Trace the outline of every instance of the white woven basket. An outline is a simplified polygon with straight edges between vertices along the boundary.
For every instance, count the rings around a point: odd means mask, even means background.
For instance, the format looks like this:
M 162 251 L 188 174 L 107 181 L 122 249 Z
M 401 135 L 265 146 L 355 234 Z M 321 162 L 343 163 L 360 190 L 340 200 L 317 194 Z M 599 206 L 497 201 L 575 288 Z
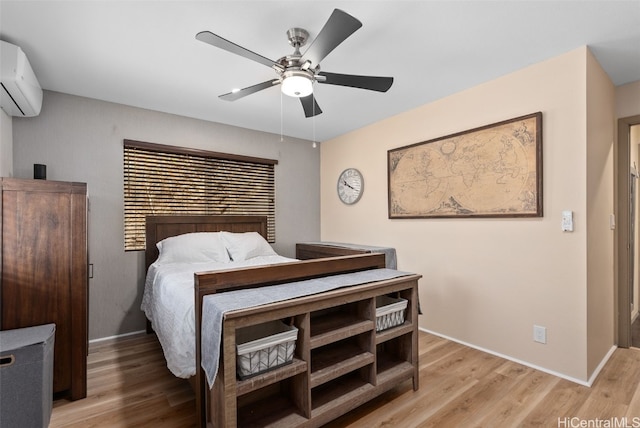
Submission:
M 376 299 L 376 331 L 381 331 L 403 324 L 405 319 L 404 313 L 408 303 L 407 299 L 398 298 L 394 298 L 387 296 L 378 296 Z
M 239 329 L 236 334 L 237 362 L 236 366 L 239 377 L 243 379 L 262 373 L 292 362 L 298 330 L 295 326 L 289 326 L 279 321 L 275 321 Z

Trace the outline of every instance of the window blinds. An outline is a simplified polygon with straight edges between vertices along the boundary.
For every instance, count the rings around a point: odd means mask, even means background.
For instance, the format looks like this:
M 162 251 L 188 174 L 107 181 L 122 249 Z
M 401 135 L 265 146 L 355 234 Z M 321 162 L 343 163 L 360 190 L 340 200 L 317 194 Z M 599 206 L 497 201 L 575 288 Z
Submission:
M 145 246 L 145 219 L 147 215 L 267 215 L 268 242 L 275 242 L 275 165 L 278 161 L 211 152 L 125 140 L 124 145 L 124 228 L 125 250 L 143 250 Z

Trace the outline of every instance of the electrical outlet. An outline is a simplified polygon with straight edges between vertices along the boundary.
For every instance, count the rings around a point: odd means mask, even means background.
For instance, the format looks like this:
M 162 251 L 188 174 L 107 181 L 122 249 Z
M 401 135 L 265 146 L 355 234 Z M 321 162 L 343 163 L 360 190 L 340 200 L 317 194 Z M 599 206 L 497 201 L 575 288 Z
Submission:
M 533 340 L 536 342 L 543 343 L 541 344 L 546 344 L 546 328 L 541 326 L 534 325 L 533 328 Z

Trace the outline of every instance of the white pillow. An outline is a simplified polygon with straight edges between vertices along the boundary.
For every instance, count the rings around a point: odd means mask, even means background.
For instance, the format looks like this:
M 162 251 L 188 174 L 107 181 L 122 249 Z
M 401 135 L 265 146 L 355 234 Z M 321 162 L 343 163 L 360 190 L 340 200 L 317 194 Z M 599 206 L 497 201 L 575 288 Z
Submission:
M 220 232 L 194 232 L 167 238 L 161 241 L 156 244 L 159 251 L 158 263 L 162 263 L 207 262 L 230 262 L 229 256 L 222 240 Z
M 223 241 L 228 251 L 230 256 L 233 261 L 241 261 L 261 256 L 267 256 L 278 255 L 260 233 L 254 232 L 236 233 L 228 232 L 221 232 Z

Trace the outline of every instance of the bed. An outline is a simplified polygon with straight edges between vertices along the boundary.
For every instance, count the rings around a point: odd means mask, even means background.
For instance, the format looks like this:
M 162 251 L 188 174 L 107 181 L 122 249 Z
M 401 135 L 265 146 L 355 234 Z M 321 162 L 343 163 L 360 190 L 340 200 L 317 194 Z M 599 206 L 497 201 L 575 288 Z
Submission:
M 234 232 L 239 234 L 255 232 L 262 237 L 266 232 L 265 217 L 233 216 L 157 216 L 146 218 L 146 278 L 142 304 L 142 309 L 147 318 L 147 332 L 155 331 L 162 346 L 169 370 L 177 377 L 188 379 L 195 375 L 195 322 L 193 289 L 195 272 L 228 269 L 236 269 L 251 266 L 291 262 L 295 260 L 277 255 L 265 241 L 259 241 L 249 249 L 253 253 L 251 258 L 243 257 L 237 261 L 231 261 L 222 241 L 211 241 L 208 235 L 201 232 Z M 160 248 L 164 248 L 163 257 L 160 257 Z M 237 256 L 242 248 L 237 246 Z
M 186 302 L 171 298 L 180 313 L 176 316 L 191 325 L 193 340 L 180 341 L 177 348 L 183 348 L 186 360 L 194 360 L 193 370 L 178 362 L 178 376 L 192 379 L 196 393 L 198 426 L 320 426 L 402 382 L 412 379 L 414 389 L 418 389 L 417 352 L 417 282 L 421 275 L 393 272 L 385 267 L 385 254 L 358 254 L 306 260 L 296 260 L 282 257 L 263 248 L 256 257 L 236 260 L 237 249 L 228 248 L 231 261 L 197 262 L 190 273 L 171 273 L 185 283 L 190 275 L 189 299 L 193 299 L 189 309 Z M 290 364 L 244 380 L 236 378 L 236 332 L 240 329 L 275 320 L 286 320 L 298 329 L 294 358 Z M 157 244 L 186 234 L 191 238 L 201 232 L 224 232 L 219 236 L 243 237 L 266 234 L 266 218 L 258 216 L 156 216 L 146 218 L 146 263 L 150 278 L 156 274 L 154 265 L 159 255 Z M 237 293 L 257 293 L 261 296 L 283 288 L 298 290 L 316 290 L 281 299 L 267 300 L 249 307 L 233 306 L 222 314 L 219 327 L 202 329 L 211 324 L 210 306 L 217 300 L 238 301 Z M 403 322 L 390 330 L 376 331 L 376 298 L 394 295 L 408 303 Z M 165 351 L 165 327 L 159 323 L 149 300 L 160 292 L 148 277 L 142 304 Z M 212 378 L 208 365 L 209 354 L 216 354 L 216 365 Z M 349 286 L 325 285 L 339 279 L 349 281 Z M 335 356 L 347 348 L 354 350 L 352 354 Z M 253 259 L 262 257 L 262 264 L 255 267 Z

